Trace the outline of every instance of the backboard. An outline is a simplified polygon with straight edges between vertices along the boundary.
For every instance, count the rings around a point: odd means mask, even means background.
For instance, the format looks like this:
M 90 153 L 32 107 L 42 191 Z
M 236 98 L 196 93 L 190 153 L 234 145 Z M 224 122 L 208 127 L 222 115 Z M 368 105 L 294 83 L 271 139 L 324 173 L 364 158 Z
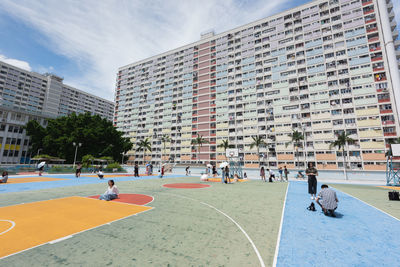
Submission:
M 231 158 L 240 156 L 239 155 L 239 153 L 238 149 L 234 148 L 235 149 L 227 149 L 226 152 L 226 157 Z
M 396 157 L 400 156 L 400 144 L 391 144 L 392 155 L 395 157 Z

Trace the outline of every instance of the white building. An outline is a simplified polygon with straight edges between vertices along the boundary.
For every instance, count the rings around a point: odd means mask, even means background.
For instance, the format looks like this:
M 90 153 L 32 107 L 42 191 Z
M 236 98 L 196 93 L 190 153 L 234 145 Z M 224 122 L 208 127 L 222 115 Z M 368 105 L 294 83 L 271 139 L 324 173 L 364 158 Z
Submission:
M 381 0 L 318 0 L 216 35 L 210 33 L 203 35 L 199 41 L 120 68 L 117 75 L 114 122 L 117 128 L 131 137 L 134 143 L 148 137 L 152 143 L 153 149 L 146 160 L 159 161 L 162 147 L 159 137 L 163 134 L 170 136 L 171 143 L 166 143 L 165 160 L 174 160 L 179 163 L 188 164 L 200 161 L 217 163 L 225 160 L 224 149 L 216 147 L 226 138 L 239 149 L 246 167 L 258 167 L 257 148 L 249 149 L 253 136 L 261 136 L 269 146 L 260 148 L 263 164 L 269 166 L 303 167 L 306 161 L 316 163 L 318 169 L 343 169 L 343 153 L 329 146 L 339 132 L 347 131 L 356 142 L 346 146 L 346 156 L 350 169 L 385 170 L 385 155 L 389 142 L 399 136 L 400 80 L 399 73 L 400 43 L 391 1 Z M 293 129 L 301 132 L 305 137 L 298 148 L 288 143 Z M 199 134 L 210 142 L 202 146 L 199 154 L 190 143 Z M 143 162 L 143 152 L 133 149 L 130 153 L 132 161 Z
M 112 102 L 63 84 L 63 79 L 52 74 L 40 74 L 24 70 L 0 61 L 0 163 L 3 164 L 28 162 L 30 155 L 28 155 L 29 139 L 25 134 L 23 127 L 29 120 L 33 119 L 37 120 L 44 126 L 46 126 L 48 118 L 55 118 L 59 116 L 64 116 L 73 113 L 81 113 L 88 112 L 92 114 L 97 114 L 104 118 L 112 120 L 114 108 L 114 103 Z

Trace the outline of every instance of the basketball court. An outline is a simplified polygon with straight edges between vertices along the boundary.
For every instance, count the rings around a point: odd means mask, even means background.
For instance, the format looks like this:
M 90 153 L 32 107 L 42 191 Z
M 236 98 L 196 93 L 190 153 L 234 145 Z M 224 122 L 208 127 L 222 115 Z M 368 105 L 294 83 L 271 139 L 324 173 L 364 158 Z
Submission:
M 77 179 L 71 174 L 40 178 L 55 178 L 60 180 L 1 185 L 0 189 L 10 187 L 17 189 L 24 184 L 18 192 L 0 191 L 0 257 L 4 266 L 85 265 L 154 266 L 222 265 L 237 266 L 319 266 L 334 262 L 342 266 L 387 264 L 400 261 L 400 242 L 386 242 L 400 235 L 400 207 L 387 200 L 387 192 L 393 189 L 374 186 L 348 185 L 331 185 L 339 194 L 338 218 L 325 217 L 318 206 L 316 212 L 310 212 L 306 208 L 310 203 L 306 182 L 281 182 L 267 183 L 251 179 L 244 183 L 229 184 L 199 182 L 199 177 L 173 177 L 162 179 L 146 177 L 112 176 L 121 193 L 118 199 L 106 202 L 97 199 L 107 186 L 107 179 L 102 180 L 92 177 L 82 177 Z M 14 179 L 36 178 L 40 177 L 26 177 Z

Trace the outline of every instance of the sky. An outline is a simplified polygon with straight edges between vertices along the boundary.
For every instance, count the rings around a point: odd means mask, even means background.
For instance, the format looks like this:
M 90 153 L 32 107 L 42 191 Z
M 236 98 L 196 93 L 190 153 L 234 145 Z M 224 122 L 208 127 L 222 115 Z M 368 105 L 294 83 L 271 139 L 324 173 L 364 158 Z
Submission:
M 29 0 L 0 0 L 0 60 L 21 68 L 41 73 L 51 72 L 64 78 L 64 83 L 112 101 L 114 96 L 116 74 L 119 67 L 135 62 L 196 41 L 200 39 L 200 33 L 212 29 L 217 33 L 220 33 L 308 2 L 304 0 L 284 0 L 276 1 L 254 0 L 102 0 L 66 0 L 62 1 L 52 0 L 33 1 Z M 397 22 L 400 18 L 400 2 L 393 0 Z

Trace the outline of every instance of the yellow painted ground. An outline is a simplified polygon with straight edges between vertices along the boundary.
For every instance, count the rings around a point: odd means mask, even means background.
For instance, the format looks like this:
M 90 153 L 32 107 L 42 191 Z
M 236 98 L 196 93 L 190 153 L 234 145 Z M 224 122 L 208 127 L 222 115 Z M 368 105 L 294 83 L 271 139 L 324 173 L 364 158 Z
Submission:
M 394 190 L 400 190 L 400 187 L 398 186 L 378 186 L 378 187 Z
M 26 178 L 9 178 L 6 184 L 11 183 L 9 184 L 24 183 L 37 182 L 52 181 L 63 180 L 67 180 L 65 179 L 58 178 L 44 177 L 28 177 Z M 0 185 L 4 185 L 4 183 L 0 183 Z
M 9 231 L 0 235 L 0 258 L 58 239 L 114 221 L 126 217 L 151 209 L 153 207 L 142 206 L 117 202 L 105 201 L 82 197 L 69 197 L 65 198 L 43 201 L 4 207 L 0 207 L 0 220 L 9 220 L 15 222 L 15 227 Z M 7 229 L 10 224 L 0 222 L 0 233 Z

